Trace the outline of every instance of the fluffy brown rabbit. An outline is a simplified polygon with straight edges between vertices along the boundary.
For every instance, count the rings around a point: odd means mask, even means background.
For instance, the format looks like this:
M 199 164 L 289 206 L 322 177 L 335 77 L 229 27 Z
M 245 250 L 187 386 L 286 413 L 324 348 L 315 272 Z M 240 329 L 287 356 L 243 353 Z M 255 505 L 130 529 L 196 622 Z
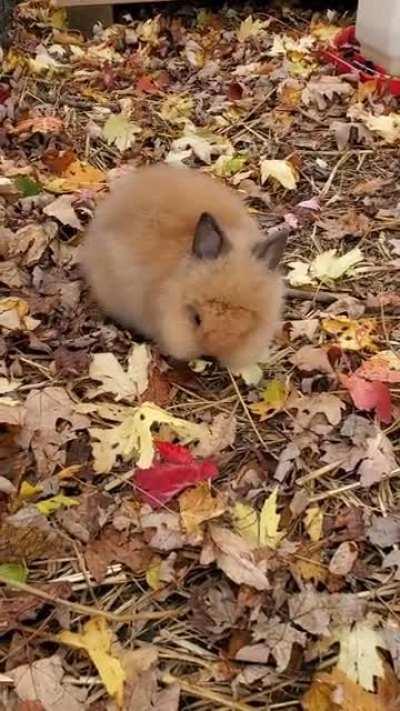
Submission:
M 178 359 L 189 360 L 203 355 L 215 357 L 235 370 L 254 363 L 265 351 L 280 316 L 283 294 L 282 280 L 277 268 L 287 236 L 287 230 L 278 231 L 274 239 L 267 240 L 246 210 L 241 198 L 222 183 L 198 171 L 165 165 L 141 168 L 120 179 L 101 204 L 89 229 L 83 251 L 83 264 L 89 282 L 100 305 L 106 313 L 127 328 L 131 328 L 156 341 L 162 350 Z

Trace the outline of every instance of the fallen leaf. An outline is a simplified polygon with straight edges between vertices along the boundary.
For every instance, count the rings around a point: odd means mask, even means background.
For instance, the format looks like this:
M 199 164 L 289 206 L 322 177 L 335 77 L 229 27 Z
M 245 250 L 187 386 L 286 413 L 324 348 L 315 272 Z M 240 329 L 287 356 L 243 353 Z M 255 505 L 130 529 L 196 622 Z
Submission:
M 266 498 L 260 513 L 256 511 L 248 504 L 237 502 L 232 511 L 235 531 L 253 548 L 267 546 L 273 549 L 276 548 L 284 535 L 284 532 L 278 531 L 280 520 L 280 515 L 276 512 L 277 502 L 278 487 L 275 487 L 270 496 Z
M 41 185 L 27 176 L 21 176 L 15 177 L 15 184 L 17 188 L 22 194 L 23 197 L 32 197 L 41 193 L 42 189 Z
M 354 374 L 349 376 L 345 374 L 340 374 L 340 380 L 342 384 L 349 392 L 355 406 L 361 410 L 370 411 L 375 411 L 380 421 L 388 425 L 392 420 L 392 405 L 390 391 L 387 385 L 378 381 L 370 382 Z
M 37 595 L 24 593 L 17 593 L 13 591 L 8 593 L 3 592 L 0 602 L 0 633 L 3 635 L 9 631 L 18 628 L 19 624 L 27 620 L 32 621 L 43 607 L 48 604 L 46 600 L 38 597 Z M 50 583 L 52 584 L 41 585 L 40 589 L 51 596 L 68 599 L 72 593 L 72 589 L 68 583 Z
M 342 576 L 348 575 L 351 571 L 358 557 L 358 548 L 356 544 L 350 541 L 344 541 L 336 550 L 329 564 L 329 570 L 333 575 Z
M 263 184 L 270 178 L 271 178 L 277 181 L 285 188 L 289 190 L 294 190 L 297 184 L 298 176 L 297 172 L 292 164 L 286 160 L 269 160 L 263 159 L 260 164 L 261 176 L 261 183 Z
M 293 646 L 295 644 L 305 647 L 307 639 L 306 634 L 296 629 L 290 623 L 282 623 L 279 617 L 273 617 L 269 619 L 262 619 L 261 614 L 253 634 L 253 638 L 257 642 L 261 640 L 265 641 L 270 655 L 275 659 L 278 672 L 283 673 L 288 667 L 290 662 Z M 246 647 L 242 647 L 236 655 L 236 659 L 241 660 L 245 659 L 245 653 Z
M 35 506 L 30 505 L 20 509 L 17 513 L 4 517 L 0 530 L 0 561 L 7 563 L 11 561 L 29 561 L 41 558 L 59 557 L 65 551 L 65 543 L 59 534 L 53 530 L 45 516 L 39 513 Z
M 84 624 L 82 632 L 78 633 L 63 631 L 57 635 L 60 642 L 69 646 L 79 649 L 84 649 L 97 669 L 108 694 L 115 699 L 119 707 L 122 707 L 123 699 L 123 687 L 126 676 L 118 657 L 114 655 L 111 648 L 113 640 L 112 634 L 107 625 L 107 621 L 102 617 L 97 618 L 93 618 Z
M 397 142 L 400 138 L 400 115 L 392 112 L 386 115 L 376 116 L 362 112 L 359 118 L 364 122 L 368 129 L 379 134 L 383 138 L 386 143 L 393 144 Z
M 136 408 L 126 408 L 122 423 L 110 429 L 93 427 L 89 429 L 90 434 L 93 441 L 92 445 L 95 471 L 99 473 L 105 473 L 110 472 L 119 455 L 126 462 L 137 456 L 136 465 L 143 470 L 152 466 L 155 451 L 151 429 L 155 423 L 168 425 L 181 439 L 185 444 L 198 439 L 201 443 L 205 437 L 208 442 L 209 430 L 206 425 L 194 423 L 175 417 L 151 403 L 145 403 Z
M 301 700 L 303 711 L 389 711 L 387 704 L 379 695 L 368 692 L 350 678 L 345 672 L 336 668 L 330 673 L 319 672 L 314 678 L 311 686 Z
M 14 682 L 16 695 L 24 702 L 40 702 L 40 707 L 46 711 L 79 711 L 83 708 L 86 697 L 86 691 L 64 681 L 65 672 L 62 666 L 62 658 L 58 655 L 39 659 L 31 664 L 24 664 L 8 672 Z
M 5 332 L 10 331 L 32 331 L 36 329 L 40 323 L 40 321 L 29 316 L 29 306 L 27 302 L 22 299 L 11 297 L 0 298 L 0 328 L 4 329 Z
M 307 84 L 302 93 L 302 102 L 307 105 L 311 103 L 315 103 L 320 111 L 326 110 L 328 102 L 333 100 L 337 96 L 348 96 L 354 93 L 354 88 L 348 83 L 344 81 L 338 76 L 333 76 L 323 75 L 318 78 L 310 80 Z
M 208 130 L 198 128 L 189 122 L 186 122 L 182 137 L 172 141 L 171 150 L 166 159 L 170 161 L 173 153 L 180 153 L 189 149 L 193 152 L 195 156 L 205 164 L 210 165 L 212 161 L 212 156 L 225 154 L 232 155 L 233 151 L 233 147 L 229 140 Z
M 288 392 L 285 384 L 278 380 L 271 380 L 267 384 L 261 393 L 262 399 L 258 402 L 249 406 L 249 409 L 256 414 L 260 416 L 260 422 L 268 419 L 284 408 L 288 397 Z
M 316 319 L 311 318 L 309 319 L 301 319 L 289 321 L 290 327 L 290 340 L 292 341 L 304 337 L 311 341 L 314 339 L 315 334 L 319 327 L 319 319 L 315 318 Z
M 337 342 L 342 349 L 358 351 L 364 349 L 373 351 L 377 349 L 377 345 L 374 339 L 374 335 L 377 329 L 377 323 L 375 319 L 365 319 L 357 321 L 350 319 L 345 316 L 336 316 L 335 318 L 323 319 L 321 325 L 324 331 L 329 334 L 337 336 Z
M 340 644 L 340 650 L 337 665 L 337 669 L 343 672 L 346 676 L 369 692 L 374 690 L 374 681 L 376 677 L 384 677 L 384 669 L 383 660 L 377 649 L 386 647 L 382 633 L 377 629 L 372 627 L 369 622 L 366 620 L 361 622 L 357 622 L 353 627 L 345 627 L 340 630 L 336 637 Z
M 360 248 L 355 248 L 340 256 L 336 256 L 337 249 L 327 251 L 320 254 L 309 264 L 302 262 L 293 262 L 289 263 L 290 270 L 288 277 L 290 284 L 294 286 L 300 286 L 313 283 L 316 280 L 322 282 L 327 282 L 338 279 L 343 276 L 353 268 L 358 263 L 364 259 Z
M 305 517 L 304 524 L 306 531 L 312 541 L 315 542 L 319 541 L 321 539 L 322 535 L 323 520 L 324 516 L 322 509 L 318 506 L 314 506 L 307 509 L 305 513 Z
M 201 533 L 200 525 L 206 521 L 219 517 L 224 513 L 226 506 L 221 496 L 213 496 L 208 483 L 201 483 L 195 487 L 185 492 L 179 497 L 180 516 L 184 530 L 189 534 L 193 533 L 197 534 Z
M 72 206 L 73 198 L 67 195 L 62 195 L 48 205 L 43 208 L 43 212 L 48 215 L 55 218 L 64 225 L 68 225 L 77 230 L 82 230 L 82 225 L 73 207 Z
M 254 556 L 250 547 L 240 536 L 236 535 L 231 531 L 215 524 L 211 524 L 209 530 L 211 540 L 213 544 L 213 554 L 212 559 L 216 560 L 217 564 L 231 580 L 238 584 L 244 584 L 259 590 L 267 590 L 271 587 L 265 575 L 255 561 Z
M 55 496 L 48 499 L 43 500 L 35 504 L 36 508 L 43 514 L 47 517 L 56 511 L 61 508 L 68 508 L 72 506 L 79 506 L 79 501 L 70 497 L 61 494 Z
M 388 182 L 383 178 L 377 177 L 359 181 L 354 187 L 352 191 L 353 195 L 357 196 L 357 197 L 361 196 L 374 194 L 382 189 Z
M 264 22 L 258 19 L 254 19 L 250 14 L 246 19 L 241 22 L 237 35 L 238 41 L 242 43 L 248 39 L 252 37 L 256 37 L 265 30 L 269 23 L 268 21 Z
M 14 135 L 19 135 L 26 134 L 31 135 L 35 133 L 47 134 L 52 133 L 58 134 L 62 131 L 64 127 L 62 119 L 56 117 L 46 116 L 35 116 L 18 122 L 14 127 L 9 129 L 9 132 Z
M 43 180 L 43 183 L 48 191 L 58 193 L 66 193 L 75 192 L 85 188 L 89 188 L 93 190 L 100 190 L 105 181 L 105 175 L 103 171 L 89 164 L 79 160 L 71 162 L 60 177 Z
M 387 517 L 373 515 L 369 526 L 367 527 L 366 532 L 369 539 L 372 544 L 384 548 L 400 543 L 400 521 L 397 517 L 385 516 Z
M 291 622 L 314 635 L 329 635 L 329 630 L 330 616 L 328 598 L 315 590 L 310 584 L 307 584 L 304 590 L 291 596 L 289 600 L 289 609 Z
M 238 374 L 243 380 L 247 386 L 257 386 L 262 379 L 263 375 L 263 370 L 258 364 L 241 369 Z
M 152 554 L 139 537 L 128 535 L 124 532 L 118 532 L 109 527 L 105 527 L 102 531 L 99 537 L 87 544 L 85 552 L 85 559 L 89 570 L 98 584 L 106 577 L 108 567 L 113 563 L 122 563 L 135 574 L 142 574 L 148 567 Z
M 77 430 L 86 429 L 89 425 L 88 417 L 76 413 L 73 401 L 62 387 L 54 386 L 49 386 L 39 390 L 31 390 L 25 402 L 26 415 L 23 428 L 17 437 L 17 441 L 24 449 L 31 448 L 34 454 L 38 471 L 41 476 L 51 475 L 57 466 L 65 466 L 65 452 L 62 448 L 66 442 L 74 437 Z M 61 429 L 57 428 L 61 420 L 69 424 Z
M 19 563 L 4 563 L 0 565 L 0 576 L 10 582 L 20 582 L 25 583 L 28 577 L 28 571 L 25 564 Z
M 188 449 L 179 445 L 166 442 L 157 442 L 157 448 L 161 461 L 155 462 L 148 468 L 142 470 L 136 469 L 134 476 L 134 481 L 138 494 L 153 508 L 158 508 L 164 504 L 183 490 L 200 482 L 214 478 L 218 473 L 217 467 L 212 460 L 196 460 Z
M 103 128 L 103 135 L 109 145 L 115 145 L 119 151 L 124 152 L 133 145 L 136 139 L 136 135 L 140 134 L 142 129 L 131 121 L 121 113 L 120 114 L 110 115 Z
M 294 395 L 288 402 L 288 409 L 293 409 L 297 410 L 297 415 L 295 419 L 295 429 L 299 431 L 306 430 L 310 430 L 320 435 L 326 435 L 336 426 L 340 423 L 345 405 L 339 398 L 331 393 L 316 393 L 310 396 L 303 396 Z
M 149 368 L 151 361 L 151 355 L 149 349 L 146 344 L 134 344 L 129 352 L 126 372 L 122 367 L 113 353 L 97 353 L 93 355 L 89 370 L 89 375 L 91 379 L 101 381 L 102 385 L 97 388 L 91 395 L 95 397 L 104 393 L 110 393 L 114 395 L 117 403 L 120 399 L 133 400 L 146 391 L 149 383 Z
M 371 381 L 377 381 L 389 383 L 395 383 L 400 382 L 400 359 L 398 355 L 392 351 L 386 350 L 387 351 L 382 351 L 370 357 L 368 361 L 364 361 L 355 372 L 356 375 Z
M 327 351 L 322 348 L 315 347 L 310 345 L 304 345 L 291 357 L 291 361 L 295 367 L 304 372 L 315 372 L 313 371 L 324 373 L 334 378 L 335 374 L 328 357 Z

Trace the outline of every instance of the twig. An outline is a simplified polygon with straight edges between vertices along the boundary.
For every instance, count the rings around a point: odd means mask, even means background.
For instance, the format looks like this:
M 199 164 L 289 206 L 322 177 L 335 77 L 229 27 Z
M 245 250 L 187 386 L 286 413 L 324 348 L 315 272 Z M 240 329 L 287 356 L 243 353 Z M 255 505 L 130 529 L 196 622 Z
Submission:
M 187 681 L 184 681 L 177 677 L 167 672 L 162 677 L 162 682 L 169 685 L 172 684 L 177 683 L 181 689 L 191 695 L 202 699 L 206 699 L 234 711 L 254 711 L 253 707 L 251 707 L 238 701 L 234 701 L 228 698 L 223 695 Z
M 5 577 L 0 575 L 0 583 L 4 583 L 7 586 L 38 597 L 52 603 L 62 605 L 69 608 L 80 614 L 96 617 L 97 616 L 102 617 L 111 621 L 123 623 L 139 620 L 155 620 L 162 619 L 166 617 L 177 616 L 186 608 L 170 608 L 164 612 L 136 612 L 129 614 L 121 615 L 66 600 L 52 595 L 29 584 L 9 580 Z
M 247 419 L 258 439 L 262 445 L 264 450 L 270 453 L 267 446 L 257 428 L 252 418 L 249 410 L 241 394 L 240 390 L 234 377 L 230 369 L 227 368 L 229 375 L 237 396 L 243 409 Z
M 343 296 L 344 294 L 323 291 L 319 291 L 305 290 L 292 288 L 288 288 L 284 291 L 288 299 L 305 300 L 309 300 L 321 303 L 329 304 L 332 303 Z
M 348 159 L 350 156 L 349 152 L 345 152 L 337 162 L 331 172 L 323 188 L 321 189 L 319 197 L 324 198 L 328 193 L 339 169 Z

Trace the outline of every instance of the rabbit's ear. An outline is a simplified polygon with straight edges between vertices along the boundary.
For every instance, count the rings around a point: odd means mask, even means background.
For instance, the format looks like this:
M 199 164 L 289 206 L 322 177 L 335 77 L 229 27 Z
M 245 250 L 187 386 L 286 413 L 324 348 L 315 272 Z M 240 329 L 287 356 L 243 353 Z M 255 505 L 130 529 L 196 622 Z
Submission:
M 226 239 L 222 231 L 213 217 L 208 212 L 203 212 L 199 219 L 195 231 L 192 247 L 193 254 L 200 259 L 216 259 L 226 248 L 228 244 Z
M 262 259 L 268 268 L 272 270 L 277 268 L 285 248 L 290 229 L 285 226 L 275 228 L 275 234 L 264 241 L 257 243 L 253 248 L 253 253 L 257 259 Z

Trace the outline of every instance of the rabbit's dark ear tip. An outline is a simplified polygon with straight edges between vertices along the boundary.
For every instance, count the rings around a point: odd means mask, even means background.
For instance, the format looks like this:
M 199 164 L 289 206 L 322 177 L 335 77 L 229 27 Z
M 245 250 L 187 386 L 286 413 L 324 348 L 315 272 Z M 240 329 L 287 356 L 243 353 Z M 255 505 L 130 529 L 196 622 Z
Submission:
M 287 241 L 289 235 L 291 231 L 290 227 L 283 223 L 270 231 L 270 236 L 265 240 L 256 244 L 253 248 L 253 253 L 256 258 L 264 261 L 268 269 L 272 270 L 277 268 L 282 257 Z
M 222 252 L 226 250 L 228 243 L 224 234 L 214 217 L 207 212 L 203 212 L 200 217 L 196 226 L 192 247 L 192 251 L 195 256 L 200 259 L 216 259 Z

